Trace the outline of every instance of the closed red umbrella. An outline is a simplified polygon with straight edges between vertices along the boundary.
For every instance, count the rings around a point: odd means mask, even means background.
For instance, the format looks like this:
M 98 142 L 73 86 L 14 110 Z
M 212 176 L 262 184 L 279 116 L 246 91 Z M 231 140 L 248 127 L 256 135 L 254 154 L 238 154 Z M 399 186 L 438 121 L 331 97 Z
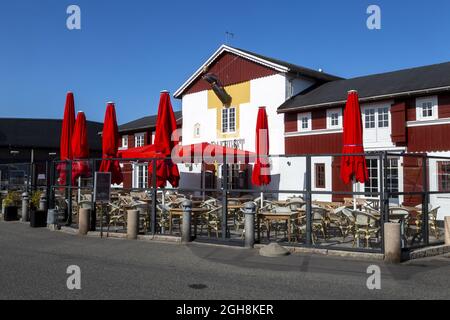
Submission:
M 265 107 L 260 107 L 258 113 L 257 117 L 256 132 L 256 159 L 252 175 L 252 183 L 257 186 L 268 185 L 271 181 L 270 170 L 270 166 L 268 157 L 269 151 L 269 140 L 268 121 Z
M 170 157 L 172 150 L 178 143 L 178 137 L 176 132 L 177 128 L 176 120 L 171 103 L 169 93 L 166 91 L 162 91 L 160 97 L 156 126 L 156 130 L 154 144 L 155 156 L 163 158 Z M 156 179 L 157 187 L 164 188 L 167 182 L 168 181 L 175 189 L 179 184 L 180 176 L 177 165 L 170 159 L 166 159 L 164 160 L 157 160 L 156 175 Z M 153 171 L 153 166 L 152 163 L 149 167 L 149 180 L 150 182 Z
M 63 121 L 62 122 L 62 127 L 60 139 L 60 160 L 63 161 L 72 159 L 71 141 L 75 123 L 75 117 L 74 96 L 72 92 L 68 92 L 66 98 Z M 59 174 L 59 185 L 66 185 L 66 163 L 60 163 L 57 167 Z
M 107 106 L 104 120 L 104 124 L 102 134 L 102 149 L 103 159 L 113 158 L 117 158 L 119 138 L 118 128 L 117 124 L 115 108 L 114 103 L 111 102 L 107 104 Z M 121 184 L 123 180 L 123 176 L 121 170 L 118 160 L 102 160 L 102 162 L 99 171 L 102 172 L 111 172 L 111 182 L 114 184 Z
M 75 181 L 80 177 L 88 177 L 90 172 L 89 165 L 87 161 L 80 161 L 80 160 L 89 158 L 89 154 L 88 135 L 85 115 L 82 111 L 78 112 L 72 137 L 72 155 L 74 160 L 72 164 L 72 184 L 75 184 Z
M 360 154 L 364 153 L 363 141 L 362 120 L 358 98 L 358 93 L 353 90 L 348 92 L 348 97 L 344 112 L 343 131 L 343 147 L 342 151 L 343 155 L 341 161 L 341 177 L 344 183 L 348 184 L 353 179 L 363 184 L 368 178 L 368 173 L 366 165 L 366 161 L 364 156 L 358 156 L 344 155 L 347 154 Z

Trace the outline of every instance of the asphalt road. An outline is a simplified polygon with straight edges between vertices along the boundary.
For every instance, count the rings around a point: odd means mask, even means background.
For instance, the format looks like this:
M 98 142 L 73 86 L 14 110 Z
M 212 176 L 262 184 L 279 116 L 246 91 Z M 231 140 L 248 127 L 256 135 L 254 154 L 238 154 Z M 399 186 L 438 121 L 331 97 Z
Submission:
M 82 237 L 41 229 L 32 229 L 25 224 L 0 222 L 0 299 L 258 299 L 435 299 L 439 298 L 450 299 L 450 255 L 413 261 L 399 265 L 385 265 L 379 262 L 355 260 L 327 256 L 297 254 L 281 258 L 269 258 L 258 256 L 258 251 L 198 244 L 186 246 L 177 244 Z M 368 276 L 367 267 L 376 263 L 381 269 L 381 290 L 369 290 L 366 285 Z M 68 276 L 67 267 L 71 265 L 78 265 L 81 271 L 81 290 L 68 290 L 66 284 Z

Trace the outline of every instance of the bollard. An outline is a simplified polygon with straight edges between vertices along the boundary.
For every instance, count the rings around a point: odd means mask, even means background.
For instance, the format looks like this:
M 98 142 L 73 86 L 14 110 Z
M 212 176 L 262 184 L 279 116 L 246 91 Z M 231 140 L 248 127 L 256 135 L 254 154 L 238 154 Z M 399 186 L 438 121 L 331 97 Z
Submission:
M 254 247 L 255 239 L 255 224 L 256 204 L 253 202 L 248 202 L 244 204 L 243 209 L 245 216 L 245 247 L 248 248 L 252 248 Z
M 183 212 L 182 229 L 182 243 L 187 243 L 191 242 L 191 221 L 192 205 L 192 201 L 190 200 L 184 200 L 182 203 Z
M 47 203 L 46 194 L 44 193 L 42 193 L 40 197 L 39 208 L 40 211 L 47 211 Z
M 138 234 L 139 230 L 139 211 L 137 210 L 128 210 L 127 213 L 127 238 L 129 239 L 133 239 L 133 240 L 137 239 Z
M 23 194 L 22 192 L 22 222 L 26 222 L 29 221 L 29 196 L 28 192 L 24 192 Z
M 445 232 L 445 245 L 450 246 L 450 216 L 446 216 L 445 218 L 444 216 Z
M 89 231 L 90 213 L 91 210 L 90 209 L 80 208 L 79 211 L 79 234 L 82 235 L 87 235 L 88 231 Z
M 384 260 L 389 263 L 401 263 L 401 227 L 400 223 L 384 223 L 384 248 L 385 252 L 384 256 Z

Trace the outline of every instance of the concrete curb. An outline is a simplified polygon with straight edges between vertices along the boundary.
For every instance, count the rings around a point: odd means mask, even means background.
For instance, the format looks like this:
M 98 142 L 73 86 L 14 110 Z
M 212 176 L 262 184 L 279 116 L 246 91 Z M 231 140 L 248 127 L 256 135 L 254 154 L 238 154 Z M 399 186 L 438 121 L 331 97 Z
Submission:
M 181 239 L 180 237 L 160 235 L 138 235 L 136 240 L 145 241 L 165 242 L 176 243 L 181 243 Z M 123 233 L 109 232 L 103 231 L 103 238 L 107 238 L 120 239 L 127 240 L 127 234 Z M 78 235 L 78 229 L 63 226 L 60 230 L 57 231 L 73 235 Z M 98 231 L 89 231 L 86 236 L 99 238 L 101 233 Z
M 450 246 L 446 245 L 441 245 L 437 246 L 412 250 L 409 254 L 409 258 L 407 255 L 408 260 L 412 260 L 429 257 L 450 253 Z
M 374 253 L 354 252 L 339 250 L 333 250 L 317 248 L 296 247 L 288 246 L 283 247 L 293 254 L 298 253 L 314 254 L 331 256 L 352 258 L 368 260 L 384 260 L 384 255 L 380 253 Z M 255 247 L 257 249 L 261 249 L 267 245 L 256 244 Z

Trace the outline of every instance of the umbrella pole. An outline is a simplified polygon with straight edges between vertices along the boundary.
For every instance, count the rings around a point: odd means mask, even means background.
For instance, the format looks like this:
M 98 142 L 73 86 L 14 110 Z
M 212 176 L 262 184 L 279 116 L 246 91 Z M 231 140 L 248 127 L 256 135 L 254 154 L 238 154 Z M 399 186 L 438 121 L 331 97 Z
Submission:
M 261 206 L 261 210 L 264 206 L 264 195 L 263 191 L 261 191 L 260 196 Z
M 355 211 L 357 210 L 356 201 L 355 195 L 353 193 L 353 210 Z M 352 179 L 353 187 L 354 190 L 356 187 L 356 180 L 354 176 Z
M 78 179 L 78 203 L 80 203 L 81 199 L 81 175 Z

